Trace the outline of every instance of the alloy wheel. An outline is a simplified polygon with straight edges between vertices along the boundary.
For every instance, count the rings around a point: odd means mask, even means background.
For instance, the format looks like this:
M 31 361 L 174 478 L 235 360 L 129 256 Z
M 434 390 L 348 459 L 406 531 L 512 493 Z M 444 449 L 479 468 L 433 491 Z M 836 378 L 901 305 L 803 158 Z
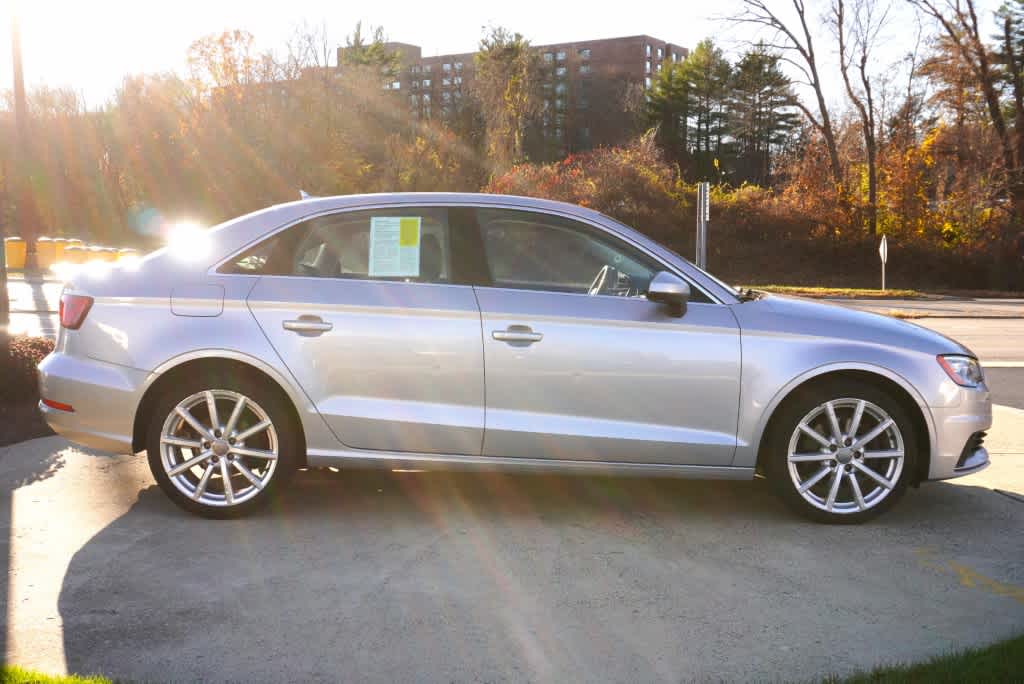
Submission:
M 903 469 L 905 458 L 904 440 L 898 424 L 884 409 L 869 401 L 855 398 L 839 398 L 817 405 L 801 419 L 791 435 L 788 450 L 788 469 L 792 482 L 800 496 L 810 504 L 829 513 L 852 514 L 872 509 L 888 497 L 896 487 Z
M 221 389 L 212 389 L 195 393 L 179 402 L 165 420 L 160 436 L 161 464 L 170 482 L 189 499 L 208 506 L 228 507 L 243 503 L 258 495 L 271 481 L 278 463 L 279 447 L 277 431 L 267 412 L 253 399 L 237 392 Z

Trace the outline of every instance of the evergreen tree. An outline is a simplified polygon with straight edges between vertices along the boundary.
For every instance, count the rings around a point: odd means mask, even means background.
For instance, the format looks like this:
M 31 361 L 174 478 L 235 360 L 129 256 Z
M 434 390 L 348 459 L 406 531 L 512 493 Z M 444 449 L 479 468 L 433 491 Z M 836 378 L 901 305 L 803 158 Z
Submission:
M 761 43 L 742 56 L 733 75 L 728 106 L 728 125 L 731 138 L 735 141 L 736 153 L 735 167 L 737 180 L 768 186 L 772 180 L 772 160 L 774 153 L 790 142 L 799 124 L 799 117 L 795 109 L 796 99 L 789 79 L 781 70 L 779 55 L 771 52 Z

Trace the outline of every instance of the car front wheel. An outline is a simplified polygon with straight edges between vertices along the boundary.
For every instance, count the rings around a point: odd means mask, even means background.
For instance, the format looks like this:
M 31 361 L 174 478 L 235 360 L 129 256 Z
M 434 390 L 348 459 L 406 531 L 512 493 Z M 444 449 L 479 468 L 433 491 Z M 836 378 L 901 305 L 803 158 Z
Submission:
M 298 446 L 289 413 L 280 397 L 261 383 L 245 377 L 227 380 L 199 378 L 176 384 L 160 397 L 150 420 L 147 436 L 147 449 L 150 468 L 161 489 L 178 505 L 191 512 L 210 518 L 227 518 L 242 515 L 267 502 L 287 483 L 296 468 Z
M 872 385 L 852 380 L 819 383 L 800 391 L 784 403 L 772 426 L 763 460 L 766 473 L 774 488 L 786 504 L 805 517 L 824 523 L 859 523 L 876 516 L 888 509 L 903 495 L 913 475 L 917 452 L 917 445 L 913 425 L 900 403 L 887 393 Z

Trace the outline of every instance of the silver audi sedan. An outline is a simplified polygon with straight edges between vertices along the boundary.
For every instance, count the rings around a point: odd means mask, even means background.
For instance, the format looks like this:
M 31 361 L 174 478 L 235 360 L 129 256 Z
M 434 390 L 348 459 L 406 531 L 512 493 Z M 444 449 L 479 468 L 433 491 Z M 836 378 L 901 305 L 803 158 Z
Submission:
M 300 467 L 491 468 L 625 475 L 747 479 L 761 473 L 793 511 L 829 524 L 862 522 L 889 508 L 910 485 L 974 473 L 989 465 L 983 438 L 992 421 L 990 397 L 978 360 L 967 348 L 932 331 L 894 319 L 799 299 L 736 291 L 630 227 L 586 208 L 532 198 L 470 194 L 388 194 L 309 199 L 268 208 L 206 230 L 187 231 L 138 263 L 71 275 L 62 294 L 57 348 L 39 366 L 41 409 L 53 430 L 82 445 L 113 452 L 146 452 L 156 482 L 178 506 L 203 516 L 228 517 L 245 513 L 275 497 Z

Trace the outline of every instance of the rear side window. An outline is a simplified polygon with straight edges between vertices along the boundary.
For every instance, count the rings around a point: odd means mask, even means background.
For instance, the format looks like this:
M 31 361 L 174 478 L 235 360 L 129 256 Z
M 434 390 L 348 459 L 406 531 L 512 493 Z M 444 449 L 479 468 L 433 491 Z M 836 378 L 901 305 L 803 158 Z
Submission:
M 383 209 L 343 212 L 317 217 L 293 226 L 252 248 L 224 266 L 225 272 L 285 276 L 364 279 L 440 283 L 453 282 L 451 264 L 451 237 L 447 209 L 443 207 L 414 208 L 396 207 Z

